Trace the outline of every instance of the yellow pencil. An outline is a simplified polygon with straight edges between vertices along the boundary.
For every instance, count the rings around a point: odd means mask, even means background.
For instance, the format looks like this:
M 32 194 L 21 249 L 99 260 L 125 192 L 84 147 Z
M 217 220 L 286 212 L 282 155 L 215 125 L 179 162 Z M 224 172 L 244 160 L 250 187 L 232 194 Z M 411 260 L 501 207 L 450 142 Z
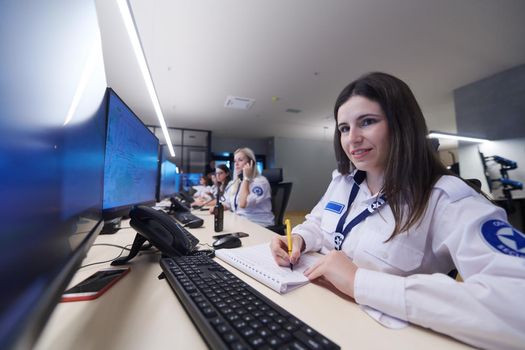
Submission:
M 288 243 L 288 251 L 290 258 L 292 254 L 292 244 L 291 227 L 290 220 L 286 218 L 285 222 L 287 239 Z M 293 272 L 293 265 L 294 264 L 290 263 L 290 267 Z

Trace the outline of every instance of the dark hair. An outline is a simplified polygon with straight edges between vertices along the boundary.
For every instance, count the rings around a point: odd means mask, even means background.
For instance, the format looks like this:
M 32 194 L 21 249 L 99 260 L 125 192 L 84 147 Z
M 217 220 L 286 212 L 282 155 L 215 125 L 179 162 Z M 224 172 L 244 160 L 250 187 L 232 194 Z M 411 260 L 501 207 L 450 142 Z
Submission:
M 230 169 L 225 164 L 221 164 L 217 166 L 216 165 L 216 169 L 220 169 L 221 170 L 227 174 L 226 179 L 222 185 L 221 183 L 221 192 L 223 192 L 230 181 L 232 180 L 231 173 Z
M 339 108 L 353 96 L 358 95 L 379 103 L 388 121 L 389 138 L 390 144 L 384 176 L 385 181 L 382 190 L 391 208 L 395 221 L 395 227 L 390 239 L 395 235 L 408 229 L 417 223 L 424 214 L 433 186 L 442 175 L 452 175 L 441 162 L 427 138 L 428 130 L 421 110 L 412 92 L 406 83 L 395 77 L 384 73 L 375 72 L 364 75 L 344 88 L 337 99 L 334 109 L 334 114 L 336 122 Z M 334 146 L 338 169 L 341 174 L 348 174 L 356 168 L 345 153 L 341 143 L 341 134 L 336 125 L 334 137 Z
M 206 184 L 206 186 L 211 186 L 212 184 L 211 180 L 208 176 L 203 174 L 203 175 L 200 176 L 200 179 L 204 179 Z

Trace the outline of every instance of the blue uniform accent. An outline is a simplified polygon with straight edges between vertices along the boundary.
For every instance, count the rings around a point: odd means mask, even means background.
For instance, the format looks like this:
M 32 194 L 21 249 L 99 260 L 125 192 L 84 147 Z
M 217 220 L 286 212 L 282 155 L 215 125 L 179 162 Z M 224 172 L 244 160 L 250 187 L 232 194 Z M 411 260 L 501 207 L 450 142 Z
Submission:
M 331 211 L 337 213 L 337 214 L 341 214 L 345 206 L 345 205 L 340 203 L 334 202 L 328 202 L 325 207 L 325 210 Z
M 257 186 L 252 189 L 252 192 L 258 196 L 264 195 L 263 194 L 264 192 L 262 188 L 258 186 Z
M 525 235 L 512 227 L 512 226 L 505 222 L 500 220 L 489 220 L 484 223 L 481 228 L 481 233 L 483 237 L 491 247 L 505 254 L 518 257 L 525 258 Z
M 337 250 L 341 250 L 342 245 L 348 234 L 354 227 L 364 220 L 370 215 L 381 208 L 382 205 L 386 202 L 386 198 L 382 196 L 371 204 L 368 208 L 364 210 L 351 220 L 345 228 L 344 225 L 349 214 L 351 206 L 357 196 L 360 189 L 360 185 L 366 177 L 366 172 L 361 171 L 357 171 L 354 177 L 354 184 L 352 187 L 347 206 L 347 210 L 340 218 L 335 232 L 334 233 L 334 248 Z

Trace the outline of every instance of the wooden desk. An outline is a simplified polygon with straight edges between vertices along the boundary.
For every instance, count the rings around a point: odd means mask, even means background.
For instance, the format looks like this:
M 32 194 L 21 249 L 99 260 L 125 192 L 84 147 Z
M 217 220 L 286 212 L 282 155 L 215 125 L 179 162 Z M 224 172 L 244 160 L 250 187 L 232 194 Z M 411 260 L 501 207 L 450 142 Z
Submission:
M 55 309 L 35 348 L 40 350 L 47 349 L 127 349 L 206 349 L 207 346 L 166 281 L 156 279 L 161 272 L 158 253 L 144 252 L 130 262 L 131 272 L 98 299 L 90 301 L 60 303 Z M 344 349 L 464 349 L 470 347 L 450 338 L 414 325 L 400 330 L 391 330 L 380 325 L 361 310 L 358 305 L 342 298 L 324 288 L 311 283 L 282 296 L 260 283 L 217 259 L 221 264 L 269 298 L 338 344 Z M 274 233 L 231 213 L 225 213 L 224 232 L 246 231 L 250 236 L 242 239 L 244 246 L 268 242 Z M 121 252 L 119 248 L 94 245 L 82 264 L 113 259 Z M 112 235 L 97 236 L 95 244 L 105 243 L 127 245 L 132 243 L 135 233 L 130 227 Z M 213 216 L 205 212 L 194 212 L 205 220 L 204 227 L 190 230 L 203 243 L 211 244 L 213 232 Z M 110 265 L 106 263 L 80 269 L 71 282 L 71 286 L 96 271 Z

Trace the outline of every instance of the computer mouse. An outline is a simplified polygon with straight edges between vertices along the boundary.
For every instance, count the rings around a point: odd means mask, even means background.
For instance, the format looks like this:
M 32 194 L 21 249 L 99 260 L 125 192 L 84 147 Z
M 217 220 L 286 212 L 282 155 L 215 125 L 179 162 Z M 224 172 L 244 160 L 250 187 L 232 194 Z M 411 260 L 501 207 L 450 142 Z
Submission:
M 240 238 L 233 236 L 226 236 L 217 240 L 213 243 L 213 247 L 216 249 L 231 248 L 236 248 L 241 246 L 242 244 Z
M 202 226 L 204 222 L 203 219 L 199 218 L 197 218 L 195 219 L 185 223 L 184 226 L 185 227 L 194 228 L 198 228 Z

